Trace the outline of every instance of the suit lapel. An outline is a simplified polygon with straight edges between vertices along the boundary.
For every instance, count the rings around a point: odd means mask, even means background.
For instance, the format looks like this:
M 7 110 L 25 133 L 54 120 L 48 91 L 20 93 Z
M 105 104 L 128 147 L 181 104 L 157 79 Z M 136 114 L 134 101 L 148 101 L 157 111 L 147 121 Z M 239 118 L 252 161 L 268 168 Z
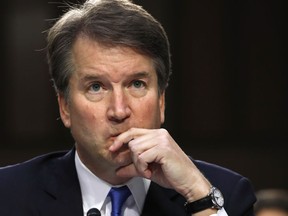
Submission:
M 153 182 L 152 181 L 146 197 L 143 210 L 141 215 L 144 216 L 176 216 L 174 215 L 181 216 L 186 216 L 185 210 L 184 209 L 184 205 L 185 201 L 184 197 L 177 193 L 176 191 L 169 189 L 164 188 L 160 186 Z
M 68 152 L 65 156 L 61 157 L 53 162 L 47 169 L 43 170 L 42 178 L 43 186 L 44 184 L 45 199 L 44 199 L 46 203 L 43 203 L 41 210 L 40 208 L 41 216 L 48 216 L 61 216 L 65 215 L 74 216 L 78 216 L 83 215 L 82 202 L 82 198 L 74 160 L 75 150 L 74 148 L 72 151 Z

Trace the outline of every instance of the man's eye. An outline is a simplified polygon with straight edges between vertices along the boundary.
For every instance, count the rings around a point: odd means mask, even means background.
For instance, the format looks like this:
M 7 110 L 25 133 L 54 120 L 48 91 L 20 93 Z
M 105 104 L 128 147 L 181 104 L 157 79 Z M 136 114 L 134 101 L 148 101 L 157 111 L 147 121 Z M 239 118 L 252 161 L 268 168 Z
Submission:
M 102 86 L 98 83 L 95 83 L 91 85 L 90 90 L 96 92 L 100 91 L 101 87 Z
M 136 88 L 140 88 L 144 86 L 144 82 L 139 80 L 137 80 L 133 82 L 133 86 Z

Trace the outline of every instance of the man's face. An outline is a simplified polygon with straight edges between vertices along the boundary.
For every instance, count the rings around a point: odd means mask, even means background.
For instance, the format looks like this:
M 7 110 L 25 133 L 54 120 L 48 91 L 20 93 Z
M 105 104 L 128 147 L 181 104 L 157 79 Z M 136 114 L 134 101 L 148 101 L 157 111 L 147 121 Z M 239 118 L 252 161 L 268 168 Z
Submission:
M 117 152 L 112 154 L 108 149 L 111 145 L 117 136 L 132 127 L 141 128 L 159 128 L 164 121 L 164 111 L 165 107 L 164 94 L 159 95 L 158 89 L 156 72 L 151 58 L 140 54 L 127 47 L 110 47 L 102 46 L 98 43 L 85 37 L 79 37 L 74 45 L 72 52 L 72 61 L 75 68 L 75 72 L 72 76 L 69 83 L 70 88 L 69 99 L 67 102 L 62 95 L 58 96 L 61 117 L 65 126 L 71 129 L 72 134 L 76 142 L 76 149 L 82 161 L 87 166 L 96 173 L 103 172 L 103 169 L 116 169 L 127 164 L 131 163 L 130 153 L 126 145 Z

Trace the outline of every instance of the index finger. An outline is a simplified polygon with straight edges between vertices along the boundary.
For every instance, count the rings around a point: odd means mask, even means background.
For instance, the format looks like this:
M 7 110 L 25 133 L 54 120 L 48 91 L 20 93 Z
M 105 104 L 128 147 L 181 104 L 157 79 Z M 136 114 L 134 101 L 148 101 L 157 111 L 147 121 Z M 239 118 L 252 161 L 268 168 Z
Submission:
M 113 152 L 116 151 L 124 145 L 129 143 L 132 140 L 145 132 L 144 131 L 148 130 L 147 129 L 131 128 L 130 129 L 124 132 L 117 137 L 114 142 L 109 148 L 109 150 Z

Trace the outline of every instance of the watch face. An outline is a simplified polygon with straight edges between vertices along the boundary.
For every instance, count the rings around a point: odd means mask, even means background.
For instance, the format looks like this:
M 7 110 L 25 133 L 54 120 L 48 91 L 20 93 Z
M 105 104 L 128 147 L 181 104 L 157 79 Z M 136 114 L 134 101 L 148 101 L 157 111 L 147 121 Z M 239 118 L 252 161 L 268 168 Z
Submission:
M 224 198 L 220 190 L 214 187 L 213 191 L 212 193 L 214 198 L 213 201 L 214 202 L 216 203 L 213 203 L 220 207 L 223 207 L 224 203 Z

